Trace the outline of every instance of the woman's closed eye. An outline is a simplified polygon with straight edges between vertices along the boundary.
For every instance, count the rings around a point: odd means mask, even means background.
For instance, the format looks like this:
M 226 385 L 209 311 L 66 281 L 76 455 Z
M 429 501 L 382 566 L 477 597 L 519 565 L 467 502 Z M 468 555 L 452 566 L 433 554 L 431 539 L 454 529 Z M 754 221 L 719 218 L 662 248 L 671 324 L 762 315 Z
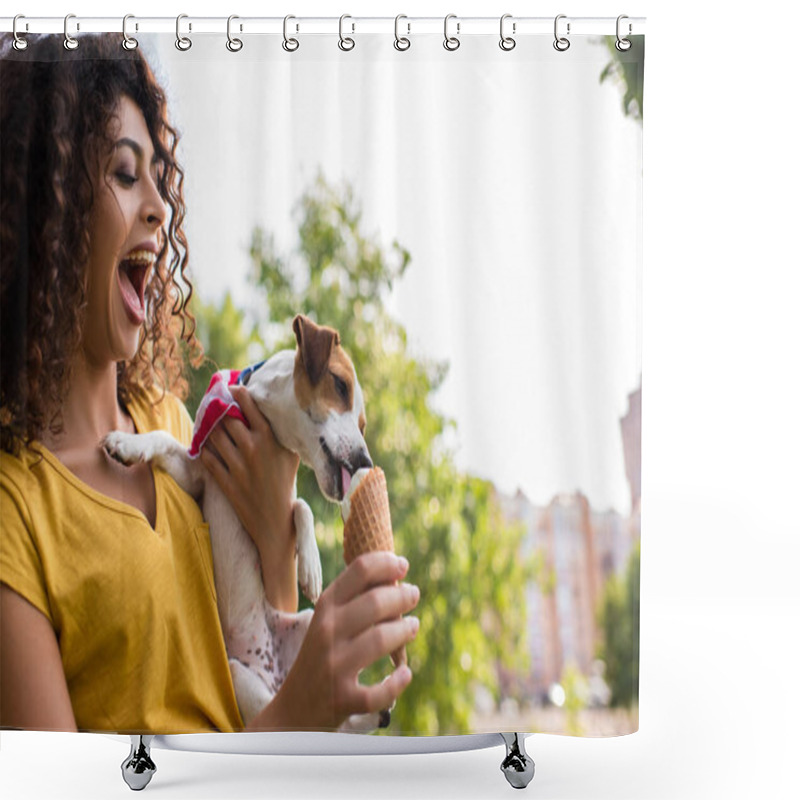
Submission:
M 133 186 L 137 182 L 138 178 L 134 175 L 132 175 L 124 171 L 118 171 L 115 175 L 121 184 L 128 187 Z

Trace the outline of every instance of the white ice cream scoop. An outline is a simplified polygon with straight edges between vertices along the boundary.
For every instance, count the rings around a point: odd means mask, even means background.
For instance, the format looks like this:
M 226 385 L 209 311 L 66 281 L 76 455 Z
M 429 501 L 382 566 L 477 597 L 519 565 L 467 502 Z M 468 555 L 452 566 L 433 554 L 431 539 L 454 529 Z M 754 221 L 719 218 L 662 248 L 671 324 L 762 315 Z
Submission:
M 347 491 L 342 501 L 341 507 L 342 519 L 346 523 L 350 513 L 350 499 L 361 481 L 371 470 L 368 468 L 361 468 L 354 473 Z

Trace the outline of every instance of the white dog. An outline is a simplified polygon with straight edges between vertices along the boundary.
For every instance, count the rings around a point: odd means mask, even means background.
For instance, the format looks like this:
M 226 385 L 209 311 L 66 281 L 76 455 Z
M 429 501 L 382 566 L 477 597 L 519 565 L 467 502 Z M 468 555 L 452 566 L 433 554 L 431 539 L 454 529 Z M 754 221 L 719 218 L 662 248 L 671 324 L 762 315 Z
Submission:
M 287 613 L 272 608 L 265 597 L 258 551 L 221 490 L 198 459 L 190 458 L 187 449 L 165 431 L 141 434 L 111 433 L 102 442 L 109 453 L 123 463 L 152 462 L 166 471 L 199 502 L 210 531 L 219 612 L 238 704 L 245 724 L 250 722 L 276 694 L 296 658 L 313 612 Z M 363 435 L 365 420 L 363 395 L 351 361 L 341 347 L 338 333 L 299 315 L 292 321 L 298 349 L 281 351 L 246 374 L 243 381 L 262 414 L 268 419 L 277 441 L 313 469 L 321 492 L 331 501 L 341 503 L 353 473 L 372 464 Z M 297 536 L 298 580 L 305 595 L 315 604 L 322 590 L 322 575 L 312 513 L 307 503 L 295 497 L 293 516 Z M 367 730 L 375 728 L 384 714 L 352 716 L 339 730 Z

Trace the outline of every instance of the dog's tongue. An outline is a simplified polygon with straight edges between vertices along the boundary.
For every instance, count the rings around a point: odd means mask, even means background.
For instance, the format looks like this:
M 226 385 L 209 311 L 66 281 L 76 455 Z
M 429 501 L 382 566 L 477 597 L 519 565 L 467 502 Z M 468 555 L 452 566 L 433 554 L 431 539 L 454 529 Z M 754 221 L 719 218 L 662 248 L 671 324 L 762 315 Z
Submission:
M 370 468 L 359 468 L 351 477 L 343 468 L 342 473 L 343 486 L 348 488 L 345 488 L 341 506 L 341 511 L 343 520 L 346 524 L 350 513 L 350 497 L 357 489 L 362 479 L 370 472 Z
M 351 482 L 351 475 L 343 465 L 341 471 L 343 493 L 343 497 L 348 493 Z

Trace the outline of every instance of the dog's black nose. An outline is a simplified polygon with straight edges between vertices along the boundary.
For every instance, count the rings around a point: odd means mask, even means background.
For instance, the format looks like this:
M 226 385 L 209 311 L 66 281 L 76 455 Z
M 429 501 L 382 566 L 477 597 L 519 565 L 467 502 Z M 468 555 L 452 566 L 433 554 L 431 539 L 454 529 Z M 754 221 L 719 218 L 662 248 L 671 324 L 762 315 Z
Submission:
M 354 453 L 351 462 L 353 469 L 353 473 L 361 468 L 371 469 L 374 465 L 368 453 L 365 448 L 361 448 Z

